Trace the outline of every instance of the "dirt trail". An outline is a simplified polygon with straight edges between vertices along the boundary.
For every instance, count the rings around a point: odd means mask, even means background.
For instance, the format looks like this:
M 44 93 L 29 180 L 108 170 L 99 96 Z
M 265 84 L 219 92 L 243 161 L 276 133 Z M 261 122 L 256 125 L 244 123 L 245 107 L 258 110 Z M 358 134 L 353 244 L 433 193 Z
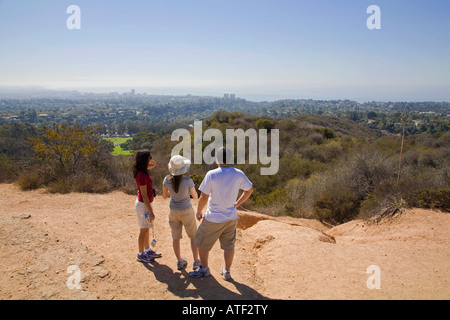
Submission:
M 217 243 L 210 255 L 211 278 L 192 279 L 188 276 L 192 263 L 188 239 L 185 232 L 181 250 L 189 262 L 187 271 L 178 271 L 171 245 L 170 229 L 168 223 L 168 201 L 158 197 L 154 201 L 157 248 L 164 255 L 154 263 L 146 265 L 136 262 L 137 238 L 138 230 L 134 210 L 135 197 L 117 191 L 104 195 L 76 193 L 63 195 L 48 194 L 43 190 L 23 192 L 12 184 L 0 184 L 0 299 L 269 299 L 450 299 L 450 216 L 442 212 L 416 209 L 407 211 L 404 215 L 375 224 L 359 220 L 329 229 L 316 220 L 271 217 L 249 212 L 241 212 L 235 259 L 232 270 L 233 282 L 224 281 L 218 272 L 223 263 L 222 252 Z M 367 268 L 372 265 L 379 266 L 381 289 L 367 288 Z M 73 288 L 76 270 L 81 272 L 80 289 Z

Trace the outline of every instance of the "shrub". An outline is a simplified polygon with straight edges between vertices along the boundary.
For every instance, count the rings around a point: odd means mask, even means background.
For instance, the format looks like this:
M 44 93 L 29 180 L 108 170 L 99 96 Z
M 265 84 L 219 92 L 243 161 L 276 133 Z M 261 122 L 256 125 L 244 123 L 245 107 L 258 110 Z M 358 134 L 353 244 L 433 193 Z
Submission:
M 60 180 L 51 181 L 53 182 L 48 183 L 47 187 L 47 191 L 51 193 L 55 193 L 66 194 L 71 192 L 71 182 L 69 182 L 69 180 L 58 179 Z
M 289 216 L 295 217 L 295 209 L 294 205 L 290 204 L 286 204 L 284 207 L 284 213 Z
M 42 184 L 42 182 L 38 174 L 34 172 L 31 172 L 27 173 L 22 173 L 16 182 L 21 190 L 25 191 L 38 189 Z
M 231 112 L 224 110 L 218 110 L 212 113 L 212 114 L 207 120 L 208 123 L 213 123 L 211 122 L 215 121 L 219 123 L 229 123 L 233 120 L 243 117 L 243 113 L 239 111 L 235 111 Z
M 340 223 L 347 221 L 354 218 L 358 215 L 361 204 L 369 199 L 374 190 L 383 180 L 392 178 L 395 170 L 395 165 L 385 156 L 376 152 L 370 148 L 365 148 L 345 158 L 341 157 L 337 162 L 326 171 L 313 173 L 308 181 L 307 187 L 306 185 L 303 205 L 306 210 L 312 211 L 315 216 L 320 219 L 330 219 Z M 379 198 L 378 197 L 370 203 L 366 203 L 372 208 Z
M 274 125 L 272 121 L 268 119 L 259 119 L 258 121 L 257 119 L 256 125 L 259 129 L 263 129 L 270 130 L 274 128 Z
M 204 178 L 204 175 L 201 175 L 191 174 L 190 177 L 193 181 L 195 186 L 195 189 L 198 190 L 199 187 Z M 199 195 L 200 195 L 201 192 L 199 191 L 197 191 Z
M 320 161 L 325 163 L 329 163 L 338 158 L 343 152 L 341 143 L 338 141 L 333 140 L 323 144 L 319 146 L 317 146 L 313 147 L 317 149 L 316 154 L 316 158 Z
M 420 189 L 415 191 L 414 191 L 411 197 L 413 202 L 412 205 L 418 207 L 436 209 L 440 209 L 448 211 L 450 210 L 450 189 Z
M 321 133 L 325 139 L 332 139 L 336 137 L 336 135 L 331 129 L 327 128 L 322 128 L 318 129 L 313 130 L 320 133 Z
M 313 203 L 314 214 L 320 219 L 330 219 L 338 223 L 342 223 L 351 220 L 357 216 L 359 212 L 359 202 L 354 193 L 348 188 L 342 186 L 338 188 L 331 187 L 324 191 Z
M 324 136 L 318 132 L 314 132 L 307 137 L 316 144 L 318 145 L 322 144 L 324 140 Z
M 252 202 L 255 206 L 270 206 L 274 204 L 282 202 L 286 202 L 288 199 L 287 191 L 282 188 L 278 188 L 273 191 L 267 194 L 256 196 Z
M 105 193 L 111 191 L 112 189 L 111 183 L 106 179 L 100 175 L 94 173 L 82 172 L 84 173 L 79 173 L 75 175 L 72 179 L 70 179 L 72 187 L 71 190 L 75 192 L 94 193 Z
M 18 170 L 18 180 L 17 178 L 16 183 L 21 190 L 32 190 L 37 189 L 44 186 L 54 179 L 53 176 L 52 168 L 44 165 L 32 165 L 32 166 Z
M 105 193 L 111 191 L 112 189 L 111 183 L 103 177 L 93 173 L 85 172 L 76 174 L 67 178 L 61 178 L 51 182 L 47 186 L 47 190 L 51 193 L 59 193 L 64 194 L 72 192 L 89 193 Z
M 137 191 L 137 187 L 135 182 L 133 181 L 132 183 L 128 183 L 120 187 L 119 190 L 125 193 L 125 194 L 132 195 L 136 195 Z
M 17 174 L 17 169 L 18 171 L 17 165 L 5 155 L 1 154 L 0 155 L 0 182 L 9 182 L 15 179 Z
M 403 180 L 401 184 L 397 184 L 396 179 L 386 179 L 377 184 L 372 192 L 368 195 L 367 199 L 363 200 L 361 203 L 360 214 L 360 218 L 364 219 L 368 219 L 379 214 L 388 207 L 397 207 L 405 205 L 402 194 L 406 188 Z

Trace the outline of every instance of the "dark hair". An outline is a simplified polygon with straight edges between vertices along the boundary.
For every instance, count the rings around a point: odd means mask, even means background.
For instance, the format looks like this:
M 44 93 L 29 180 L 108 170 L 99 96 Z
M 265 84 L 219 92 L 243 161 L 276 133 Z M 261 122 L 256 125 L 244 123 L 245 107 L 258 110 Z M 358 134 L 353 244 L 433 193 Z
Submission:
M 180 184 L 181 184 L 182 179 L 183 175 L 175 175 L 177 176 L 172 175 L 168 175 L 168 178 L 172 180 L 173 182 L 173 186 L 175 193 L 178 193 Z
M 216 159 L 218 160 L 219 164 L 227 164 L 227 160 L 231 160 L 231 152 L 229 149 L 222 147 L 216 151 Z
M 138 172 L 142 172 L 146 174 L 147 175 L 149 175 L 148 170 L 148 166 L 149 162 L 152 157 L 149 151 L 150 150 L 144 149 L 146 150 L 141 150 L 136 153 L 135 160 L 133 167 L 133 175 L 135 179 L 136 177 Z

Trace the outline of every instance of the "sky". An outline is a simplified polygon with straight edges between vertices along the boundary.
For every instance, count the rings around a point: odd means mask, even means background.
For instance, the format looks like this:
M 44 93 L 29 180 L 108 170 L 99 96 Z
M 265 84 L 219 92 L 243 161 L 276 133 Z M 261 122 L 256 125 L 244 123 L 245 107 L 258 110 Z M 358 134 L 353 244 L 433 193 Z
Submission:
M 54 89 L 70 89 L 107 92 L 134 87 L 136 92 L 180 94 L 220 95 L 233 92 L 238 96 L 255 100 L 271 100 L 283 98 L 346 99 L 361 101 L 450 101 L 450 0 L 417 1 L 413 0 L 238 0 L 108 0 L 0 0 L 0 86 L 38 86 Z M 381 14 L 381 29 L 368 30 L 366 21 L 372 15 L 366 11 L 371 4 L 379 6 Z M 71 4 L 80 7 L 80 29 L 69 30 L 65 21 L 72 15 L 66 11 Z

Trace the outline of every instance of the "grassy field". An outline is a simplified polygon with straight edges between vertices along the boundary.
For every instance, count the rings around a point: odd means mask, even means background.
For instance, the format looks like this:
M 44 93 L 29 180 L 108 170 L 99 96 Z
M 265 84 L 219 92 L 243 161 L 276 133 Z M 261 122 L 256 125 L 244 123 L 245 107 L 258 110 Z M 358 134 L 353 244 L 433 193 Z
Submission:
M 130 140 L 133 138 L 127 138 L 118 137 L 114 138 L 106 138 L 104 139 L 113 142 L 115 146 L 112 154 L 115 156 L 122 155 L 130 155 L 134 152 L 127 150 L 123 150 L 120 146 L 120 145 L 128 140 Z

